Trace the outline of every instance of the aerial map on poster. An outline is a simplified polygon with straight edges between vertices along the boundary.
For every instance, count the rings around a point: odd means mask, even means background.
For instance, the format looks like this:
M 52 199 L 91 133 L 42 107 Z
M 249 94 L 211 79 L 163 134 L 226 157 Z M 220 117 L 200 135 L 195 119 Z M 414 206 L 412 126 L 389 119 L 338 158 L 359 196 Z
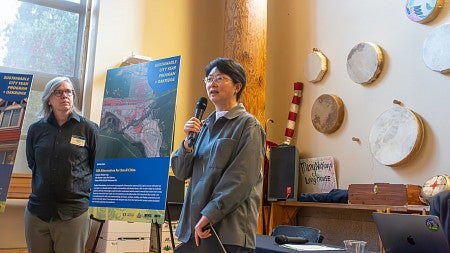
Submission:
M 180 56 L 176 56 L 108 70 L 106 80 L 101 116 L 95 167 L 92 182 L 90 204 L 90 212 L 96 219 L 107 220 L 120 220 L 132 222 L 152 222 L 163 223 L 164 217 L 169 171 L 170 154 L 172 146 L 176 96 L 180 63 Z

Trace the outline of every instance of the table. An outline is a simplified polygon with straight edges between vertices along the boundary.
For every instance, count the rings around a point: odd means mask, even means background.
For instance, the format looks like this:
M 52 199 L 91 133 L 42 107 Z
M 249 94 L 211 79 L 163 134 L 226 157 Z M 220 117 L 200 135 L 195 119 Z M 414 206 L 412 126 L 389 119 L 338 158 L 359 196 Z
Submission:
M 275 242 L 275 237 L 271 236 L 263 235 L 256 235 L 256 248 L 255 253 L 278 253 L 276 252 L 285 253 L 298 253 L 299 251 L 289 249 L 281 247 L 276 243 Z M 341 250 L 331 250 L 327 251 L 314 251 L 320 253 L 325 252 L 329 252 L 342 253 L 349 252 L 351 251 Z M 338 247 L 340 246 L 328 245 L 327 246 L 334 247 Z M 320 244 L 318 243 L 307 243 L 310 244 Z M 325 245 L 327 244 L 322 244 Z

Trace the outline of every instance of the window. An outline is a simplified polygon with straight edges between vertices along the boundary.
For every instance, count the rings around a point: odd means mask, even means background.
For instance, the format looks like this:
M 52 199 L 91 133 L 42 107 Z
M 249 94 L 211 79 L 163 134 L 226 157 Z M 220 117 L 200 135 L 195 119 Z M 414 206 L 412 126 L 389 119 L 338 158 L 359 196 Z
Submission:
M 6 110 L 2 113 L 0 115 L 0 128 L 9 127 L 19 126 L 19 122 L 21 109 L 12 109 L 10 110 Z
M 15 151 L 13 150 L 0 150 L 0 164 L 13 164 L 14 162 L 15 155 Z
M 92 64 L 95 46 L 98 14 L 98 0 L 1 0 L 0 17 L 0 72 L 8 72 L 33 74 L 33 90 L 42 90 L 47 81 L 56 76 L 69 76 L 75 84 L 81 106 L 86 82 L 91 83 L 93 68 Z
M 40 97 L 47 82 L 57 76 L 66 76 L 72 79 L 78 98 L 79 109 L 89 118 L 90 104 L 90 97 L 83 96 L 92 91 L 94 61 L 100 0 L 0 0 L 0 72 L 8 73 L 29 74 L 33 75 L 32 85 L 29 98 L 25 104 L 20 104 L 21 107 L 8 107 L 1 104 L 0 113 L 0 131 L 7 131 L 9 135 L 0 135 L 0 163 L 9 163 L 16 156 L 25 157 L 25 135 L 29 124 L 37 119 L 36 115 L 40 106 Z M 25 159 L 19 159 L 15 161 L 13 173 L 30 173 Z M 14 143 L 4 137 L 13 134 L 15 130 L 10 128 L 23 125 L 20 138 Z M 24 120 L 25 108 L 31 113 L 26 112 L 28 118 Z

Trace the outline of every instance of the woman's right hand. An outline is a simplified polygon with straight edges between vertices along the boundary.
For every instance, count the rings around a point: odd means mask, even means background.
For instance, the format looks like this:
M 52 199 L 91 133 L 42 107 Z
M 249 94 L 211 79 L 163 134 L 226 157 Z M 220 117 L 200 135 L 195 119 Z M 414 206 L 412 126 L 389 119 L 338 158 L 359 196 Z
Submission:
M 200 132 L 200 129 L 203 123 L 198 119 L 194 117 L 192 117 L 185 123 L 184 127 L 184 131 L 186 135 L 187 138 L 190 132 L 195 132 L 197 133 Z
M 184 131 L 186 135 L 186 137 L 184 141 L 184 145 L 185 149 L 191 152 L 193 148 L 188 146 L 188 141 L 189 133 L 192 132 L 199 133 L 200 131 L 200 129 L 203 124 L 198 118 L 192 117 L 185 123 L 184 127 Z

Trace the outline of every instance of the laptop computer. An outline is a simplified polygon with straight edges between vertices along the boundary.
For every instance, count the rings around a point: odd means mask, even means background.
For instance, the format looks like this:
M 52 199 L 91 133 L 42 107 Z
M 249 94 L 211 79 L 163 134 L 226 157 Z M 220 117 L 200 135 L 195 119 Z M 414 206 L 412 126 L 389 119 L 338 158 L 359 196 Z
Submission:
M 450 253 L 450 248 L 442 226 L 438 217 L 431 215 L 402 214 L 396 213 L 373 213 L 373 218 L 386 253 L 423 253 L 427 252 L 440 253 Z

